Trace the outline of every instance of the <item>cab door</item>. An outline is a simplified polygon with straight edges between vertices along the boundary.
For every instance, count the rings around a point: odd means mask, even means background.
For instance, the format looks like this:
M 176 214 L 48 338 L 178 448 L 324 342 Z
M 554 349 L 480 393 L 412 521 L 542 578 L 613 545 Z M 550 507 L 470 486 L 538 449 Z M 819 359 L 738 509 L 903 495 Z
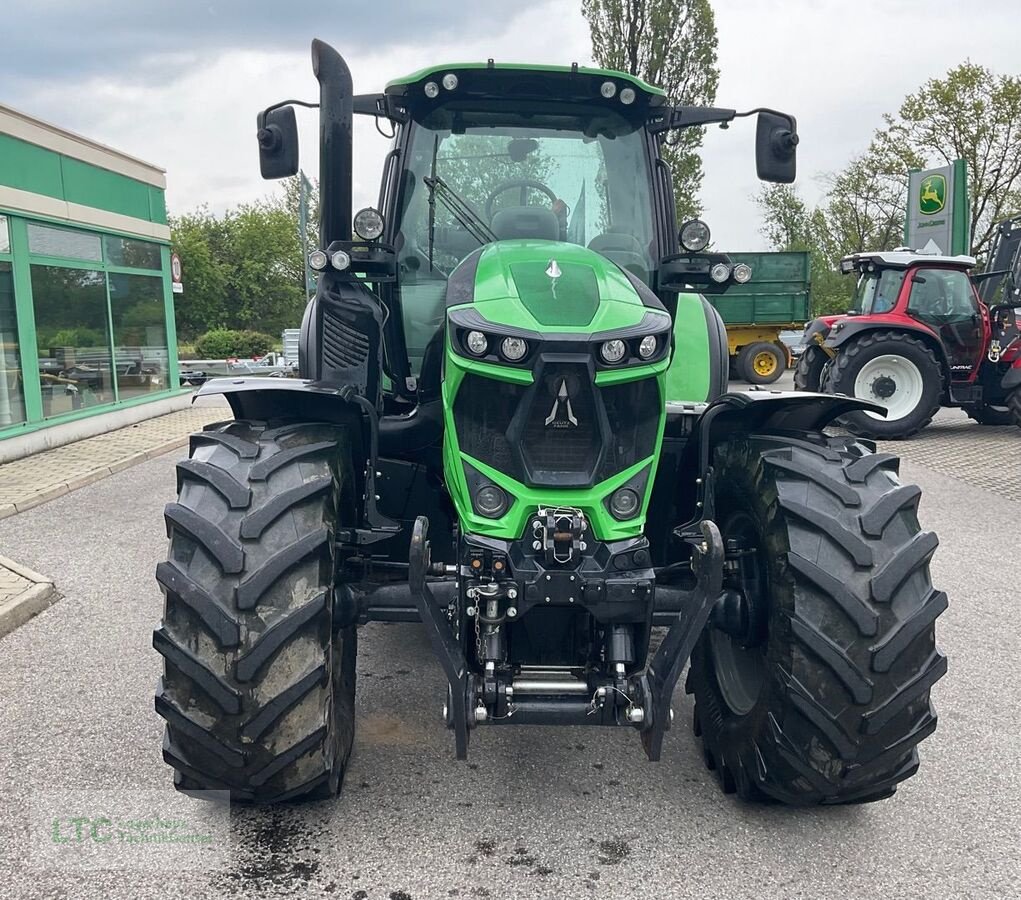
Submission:
M 985 348 L 988 326 L 984 309 L 979 301 L 970 278 L 962 270 L 934 267 L 920 267 L 913 270 L 910 281 L 910 292 L 907 309 L 908 314 L 928 325 L 939 334 L 950 363 L 952 381 L 971 381 L 977 372 Z

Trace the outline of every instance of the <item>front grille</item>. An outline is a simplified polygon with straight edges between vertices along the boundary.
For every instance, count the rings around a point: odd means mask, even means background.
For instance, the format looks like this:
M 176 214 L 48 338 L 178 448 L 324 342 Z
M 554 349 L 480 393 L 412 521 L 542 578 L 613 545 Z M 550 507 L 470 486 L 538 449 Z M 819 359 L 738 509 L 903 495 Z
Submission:
M 521 476 L 520 466 L 508 435 L 513 415 L 527 392 L 527 387 L 498 381 L 468 373 L 459 386 L 454 405 L 454 418 L 459 447 L 463 452 L 484 463 L 519 480 Z
M 662 408 L 658 383 L 654 377 L 641 380 L 602 388 L 600 392 L 610 427 L 610 437 L 605 446 L 605 453 L 596 480 L 602 481 L 646 458 L 653 454 L 659 427 Z
M 603 481 L 653 455 L 663 407 L 656 378 L 599 388 L 593 384 L 593 373 L 587 364 L 540 359 L 533 385 L 510 384 L 474 374 L 465 375 L 454 400 L 454 421 L 460 451 L 522 482 L 534 486 L 584 487 Z
M 597 464 L 602 442 L 600 425 L 589 370 L 585 365 L 546 366 L 535 388 L 522 433 L 521 446 L 526 466 L 534 483 L 555 483 L 559 475 L 590 476 Z

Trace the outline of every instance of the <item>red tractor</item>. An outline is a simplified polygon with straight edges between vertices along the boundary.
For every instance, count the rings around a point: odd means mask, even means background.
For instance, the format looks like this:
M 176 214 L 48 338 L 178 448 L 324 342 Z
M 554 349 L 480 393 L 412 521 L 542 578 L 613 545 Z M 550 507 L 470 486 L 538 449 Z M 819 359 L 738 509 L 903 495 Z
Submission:
M 928 424 L 940 406 L 960 407 L 980 425 L 1021 425 L 1021 300 L 1010 276 L 1003 280 L 998 302 L 983 302 L 974 283 L 1005 272 L 989 271 L 973 280 L 968 273 L 976 264 L 974 257 L 930 255 L 900 250 L 890 252 L 858 253 L 841 260 L 841 272 L 858 276 L 853 308 L 844 315 L 818 317 L 806 329 L 804 341 L 806 346 L 795 371 L 795 385 L 798 390 L 843 394 L 872 401 L 886 407 L 887 415 L 859 410 L 846 415 L 841 421 L 852 433 L 872 438 L 897 439 L 912 436 Z

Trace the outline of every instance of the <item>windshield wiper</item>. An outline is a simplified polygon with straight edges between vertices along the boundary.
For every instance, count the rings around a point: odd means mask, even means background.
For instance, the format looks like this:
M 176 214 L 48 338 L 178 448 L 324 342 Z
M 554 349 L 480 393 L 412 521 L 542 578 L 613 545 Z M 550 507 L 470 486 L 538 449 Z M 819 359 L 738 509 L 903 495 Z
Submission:
M 432 207 L 430 218 L 430 260 L 431 262 L 435 218 L 434 209 L 436 199 L 440 200 L 459 224 L 481 244 L 497 241 L 497 236 L 466 200 L 454 191 L 440 176 L 434 174 L 423 178 L 423 181 L 429 189 L 429 201 Z

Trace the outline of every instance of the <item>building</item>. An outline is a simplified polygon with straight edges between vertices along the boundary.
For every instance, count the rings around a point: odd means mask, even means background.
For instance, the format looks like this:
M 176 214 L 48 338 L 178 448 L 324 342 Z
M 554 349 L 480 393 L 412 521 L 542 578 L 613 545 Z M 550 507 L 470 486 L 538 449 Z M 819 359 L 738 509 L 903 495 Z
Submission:
M 0 452 L 8 439 L 144 404 L 180 395 L 172 298 L 164 170 L 97 143 L 0 105 Z M 102 430 L 94 425 L 88 429 L 62 428 L 67 436 L 56 444 Z M 126 414 L 128 421 L 147 417 L 148 409 Z

